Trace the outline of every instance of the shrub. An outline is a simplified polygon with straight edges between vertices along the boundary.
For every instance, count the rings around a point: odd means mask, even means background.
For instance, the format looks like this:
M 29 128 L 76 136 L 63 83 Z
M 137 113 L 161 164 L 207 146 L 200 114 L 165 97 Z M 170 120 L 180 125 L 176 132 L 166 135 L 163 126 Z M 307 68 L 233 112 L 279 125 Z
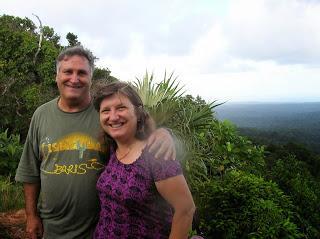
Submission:
M 13 134 L 9 136 L 8 135 L 8 130 L 3 131 L 5 132 L 0 132 L 0 174 L 5 176 L 10 175 L 15 175 L 15 172 L 19 162 L 23 147 L 20 143 L 20 139 L 19 135 L 15 135 Z
M 0 212 L 4 212 L 16 209 L 21 209 L 24 205 L 24 201 L 22 185 L 11 181 L 10 176 L 6 177 L 0 177 Z
M 288 197 L 279 189 L 275 183 L 266 181 L 260 177 L 240 171 L 235 170 L 231 171 L 222 179 L 217 178 L 204 183 L 196 189 L 195 195 L 198 195 L 195 199 L 198 206 L 201 220 L 201 228 L 208 238 L 298 238 L 301 236 L 298 231 L 296 226 L 292 221 L 292 204 Z
M 319 213 L 320 197 L 320 184 L 308 169 L 309 167 L 305 162 L 297 160 L 296 155 L 286 155 L 282 158 L 278 158 L 272 161 L 271 157 L 268 158 L 269 162 L 268 177 L 277 183 L 282 190 L 288 195 L 289 195 L 295 207 L 295 222 L 303 233 L 309 238 L 317 238 L 320 233 L 320 217 Z

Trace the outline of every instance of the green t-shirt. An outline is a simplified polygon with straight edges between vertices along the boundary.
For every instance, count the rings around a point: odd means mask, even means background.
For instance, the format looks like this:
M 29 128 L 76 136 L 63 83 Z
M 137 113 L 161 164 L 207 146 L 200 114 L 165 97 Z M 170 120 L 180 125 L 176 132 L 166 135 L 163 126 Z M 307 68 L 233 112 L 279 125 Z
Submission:
M 99 202 L 96 191 L 96 181 L 104 166 L 105 154 L 103 148 L 97 140 L 100 130 L 98 114 L 95 110 L 92 104 L 87 108 L 81 112 L 71 113 L 64 112 L 59 109 L 57 105 L 57 98 L 37 108 L 33 115 L 21 159 L 16 174 L 16 180 L 21 182 L 34 183 L 41 182 L 41 193 L 39 199 L 38 207 L 40 215 L 43 221 L 45 239 L 54 238 L 64 239 L 81 238 L 91 238 L 91 234 L 97 221 L 99 209 Z

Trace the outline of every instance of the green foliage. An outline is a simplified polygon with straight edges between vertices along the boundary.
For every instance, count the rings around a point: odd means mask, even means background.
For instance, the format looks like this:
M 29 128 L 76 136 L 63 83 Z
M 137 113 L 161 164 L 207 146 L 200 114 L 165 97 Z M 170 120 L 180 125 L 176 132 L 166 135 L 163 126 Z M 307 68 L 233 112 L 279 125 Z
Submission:
M 55 65 L 54 60 L 59 50 L 57 47 L 57 39 L 51 29 L 47 27 L 45 28 L 46 34 L 42 44 L 40 53 L 35 57 L 38 48 L 39 34 L 35 31 L 36 27 L 30 19 L 26 18 L 22 19 L 18 17 L 4 15 L 0 17 L 0 41 L 1 45 L 0 60 L 0 107 L 2 110 L 2 120 L 0 126 L 2 130 L 8 128 L 10 132 L 20 133 L 24 137 L 26 134 L 30 118 L 33 112 L 38 105 L 45 102 L 53 96 L 55 91 L 53 90 L 54 82 L 53 74 Z
M 194 195 L 197 195 L 196 199 L 203 221 L 202 229 L 210 237 L 218 235 L 218 238 L 236 238 L 240 236 L 252 238 L 289 238 L 299 238 L 296 226 L 291 219 L 291 202 L 274 183 L 264 181 L 262 177 L 251 174 L 262 175 L 264 167 L 264 148 L 255 146 L 245 137 L 239 136 L 234 125 L 229 122 L 220 122 L 215 119 L 213 109 L 219 105 L 214 102 L 208 104 L 199 97 L 194 98 L 190 95 L 175 97 L 181 90 L 177 84 L 167 84 L 171 90 L 169 96 L 162 97 L 166 91 L 164 87 L 160 93 L 156 90 L 162 83 L 161 81 L 156 87 L 152 81 L 153 77 L 146 76 L 143 82 L 139 81 L 136 85 L 145 103 L 162 112 L 163 107 L 167 107 L 168 117 L 162 117 L 160 122 L 174 130 L 175 134 L 180 138 L 178 150 L 179 159 L 183 158 L 182 162 L 188 182 Z M 238 189 L 234 186 L 238 181 L 242 181 Z M 211 217 L 216 214 L 222 217 Z M 218 208 L 217 203 L 224 206 Z M 159 106 L 163 101 L 165 106 Z M 212 185 L 212 190 L 206 190 Z M 243 225 L 239 226 L 243 220 Z
M 196 187 L 197 183 L 207 180 L 216 172 L 211 171 L 215 169 L 215 159 L 210 149 L 212 145 L 212 139 L 210 135 L 210 130 L 214 122 L 215 122 L 213 110 L 218 105 L 214 102 L 207 104 L 198 96 L 195 100 L 192 96 L 188 95 L 179 99 L 179 103 L 174 117 L 171 118 L 169 122 L 169 127 L 173 129 L 176 134 L 180 138 L 178 150 L 178 155 L 180 159 L 184 159 L 182 162 L 184 166 L 189 183 L 192 187 Z M 207 136 L 209 140 L 204 140 Z
M 272 150 L 268 148 L 269 153 L 266 158 L 264 147 L 255 145 L 248 139 L 239 135 L 234 125 L 227 121 L 221 122 L 215 118 L 214 110 L 219 104 L 215 102 L 207 103 L 199 97 L 183 96 L 183 91 L 173 74 L 165 75 L 161 82 L 155 83 L 153 74 L 146 73 L 142 80 L 138 79 L 135 85 L 147 108 L 158 124 L 172 129 L 177 137 L 178 156 L 184 168 L 186 177 L 196 200 L 197 206 L 201 214 L 202 228 L 208 237 L 225 238 L 318 238 L 320 233 L 319 222 L 320 189 L 319 176 L 320 156 L 309 154 L 307 150 L 296 145 L 292 145 L 285 148 Z M 36 107 L 58 95 L 55 83 L 55 58 L 63 47 L 59 43 L 60 37 L 48 26 L 42 27 L 43 39 L 40 52 L 35 56 L 38 49 L 39 33 L 34 23 L 29 19 L 3 15 L 0 18 L 0 106 L 1 110 L 0 135 L 0 173 L 7 176 L 0 179 L 0 210 L 7 210 L 19 206 L 22 199 L 22 190 L 20 185 L 11 182 L 11 177 L 15 172 L 22 148 L 18 134 L 24 139 L 26 135 L 30 119 Z M 108 68 L 96 68 L 93 75 L 94 83 L 118 80 L 111 76 Z M 67 37 L 70 46 L 79 43 L 76 35 L 71 33 Z M 297 226 L 304 235 L 297 233 Z
M 147 72 L 146 73 L 142 80 L 137 79 L 137 80 L 134 84 L 145 106 L 159 127 L 160 126 L 167 125 L 167 123 L 173 116 L 176 111 L 177 107 L 177 100 L 182 94 L 182 88 L 176 82 L 176 77 L 174 78 L 172 73 L 167 77 L 166 72 L 163 79 L 159 84 L 154 83 L 154 75 L 152 74 L 149 76 Z
M 22 185 L 20 184 L 15 183 L 11 181 L 10 176 L 6 177 L 0 177 L 0 212 L 5 212 L 16 209 L 22 209 L 24 205 L 24 201 Z
M 20 137 L 17 135 L 12 135 L 8 136 L 8 130 L 3 131 L 5 132 L 0 132 L 0 174 L 3 175 L 15 175 L 15 172 L 19 162 L 22 151 L 22 146 L 20 143 Z
M 210 151 L 214 152 L 218 162 L 225 172 L 230 169 L 240 169 L 251 173 L 260 174 L 262 173 L 264 165 L 264 147 L 255 146 L 251 141 L 237 133 L 236 128 L 231 122 L 227 121 L 221 122 L 215 121 L 212 126 L 210 135 L 212 135 L 214 140 L 213 148 L 209 149 Z
M 266 159 L 268 164 L 267 177 L 276 182 L 282 190 L 290 196 L 295 206 L 294 213 L 295 211 L 295 221 L 301 231 L 305 234 L 307 238 L 316 238 L 320 233 L 320 216 L 318 212 L 320 203 L 320 182 L 310 173 L 308 164 L 306 162 L 298 160 L 296 156 L 293 154 L 294 150 L 301 153 L 299 145 L 297 149 L 292 149 L 293 145 L 289 145 L 292 151 L 288 151 L 283 147 L 279 147 L 276 149 L 273 145 L 272 150 Z
M 74 46 L 82 44 L 78 41 L 78 37 L 74 34 L 70 32 L 68 32 L 67 36 L 66 34 L 66 38 L 68 41 L 68 46 Z
M 59 42 L 60 38 L 54 31 L 54 29 L 48 26 L 43 26 L 42 30 L 43 36 L 47 41 L 52 42 L 57 46 L 59 46 Z
M 292 204 L 288 197 L 279 189 L 275 183 L 265 181 L 263 178 L 250 174 L 232 169 L 223 179 L 213 179 L 200 185 L 196 189 L 196 202 L 199 208 L 201 220 L 201 226 L 208 238 L 301 238 L 296 226 L 292 221 Z
M 101 83 L 112 82 L 119 80 L 115 77 L 110 75 L 111 71 L 107 68 L 95 68 L 94 70 L 92 79 L 94 84 L 98 82 L 97 81 Z
M 8 129 L 10 133 L 17 133 L 21 135 L 22 141 L 26 137 L 31 117 L 36 108 L 42 104 L 52 99 L 58 95 L 55 79 L 55 59 L 63 47 L 59 43 L 60 38 L 51 27 L 43 26 L 41 31 L 43 38 L 41 42 L 40 50 L 38 53 L 40 33 L 35 24 L 29 19 L 5 15 L 0 15 L 0 45 L 1 49 L 0 54 L 0 103 L 1 113 L 0 130 Z M 109 76 L 111 72 L 107 69 L 102 69 L 96 68 L 94 75 L 99 77 L 106 76 L 113 80 L 116 78 Z M 74 43 L 78 43 L 76 35 L 70 33 L 68 39 Z
M 262 104 L 233 104 L 231 103 L 218 110 L 220 119 L 228 119 L 234 122 L 239 128 L 241 134 L 248 136 L 257 143 L 268 145 L 272 144 L 277 145 L 282 145 L 290 142 L 294 142 L 306 145 L 311 150 L 319 154 L 320 154 L 320 110 L 319 112 L 320 102 L 314 102 L 310 103 L 288 103 L 270 104 L 266 103 Z
M 108 78 L 110 75 L 111 71 L 107 68 L 102 68 L 104 69 L 95 69 L 93 73 L 93 79 L 95 80 L 108 79 Z
M 191 134 L 198 132 L 203 131 L 209 128 L 214 119 L 213 109 L 220 104 L 215 104 L 215 101 L 207 104 L 198 96 L 195 100 L 192 96 L 188 95 L 187 96 L 179 98 L 177 108 L 175 113 L 175 117 L 171 118 L 168 122 L 169 125 L 176 129 L 179 129 L 179 132 L 184 135 Z
M 211 123 L 204 128 L 193 132 L 194 138 L 196 138 L 189 150 L 189 155 L 185 161 L 188 177 L 190 184 L 196 187 L 198 183 L 218 176 L 222 178 L 231 170 L 237 169 L 258 175 L 262 175 L 264 168 L 264 148 L 253 145 L 251 141 L 237 134 L 235 127 L 230 123 L 226 121 L 222 122 L 215 120 L 211 120 Z
M 311 151 L 303 145 L 296 143 L 295 143 L 290 142 L 282 145 L 268 145 L 267 149 L 270 153 L 268 159 L 270 163 L 275 161 L 276 159 L 281 158 L 286 158 L 290 156 L 290 155 L 294 155 L 296 159 L 297 160 L 303 162 L 305 166 L 307 171 L 311 173 L 313 177 L 320 179 L 320 155 L 318 155 Z

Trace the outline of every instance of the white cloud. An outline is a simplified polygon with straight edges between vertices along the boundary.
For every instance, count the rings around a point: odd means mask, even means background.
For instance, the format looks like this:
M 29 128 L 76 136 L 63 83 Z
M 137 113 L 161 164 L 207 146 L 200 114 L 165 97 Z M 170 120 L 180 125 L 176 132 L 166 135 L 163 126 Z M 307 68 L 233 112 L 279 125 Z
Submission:
M 310 64 L 318 64 L 320 59 L 320 25 L 315 23 L 320 22 L 320 4 L 311 4 L 304 1 L 296 0 L 235 0 L 231 6 L 226 25 L 225 33 L 230 42 L 230 53 L 241 58 L 246 58 L 258 60 L 273 60 L 282 64 L 301 63 Z
M 22 0 L 1 1 L 0 14 L 4 13 L 22 17 L 26 16 L 36 22 L 31 13 L 37 14 L 45 25 L 50 25 L 63 39 L 68 32 L 75 33 L 80 41 L 100 58 L 97 65 L 110 68 L 113 75 L 125 80 L 133 80 L 136 76 L 141 77 L 146 70 L 153 71 L 157 79 L 162 79 L 165 69 L 168 72 L 175 71 L 188 93 L 201 96 L 206 99 L 254 101 L 320 100 L 317 90 L 320 86 L 319 77 L 320 39 L 320 1 L 300 0 L 250 0 L 204 1 L 183 0 L 143 1 L 135 2 L 127 0 L 93 0 L 85 2 L 67 1 L 61 0 L 51 1 L 30 0 L 21 7 Z

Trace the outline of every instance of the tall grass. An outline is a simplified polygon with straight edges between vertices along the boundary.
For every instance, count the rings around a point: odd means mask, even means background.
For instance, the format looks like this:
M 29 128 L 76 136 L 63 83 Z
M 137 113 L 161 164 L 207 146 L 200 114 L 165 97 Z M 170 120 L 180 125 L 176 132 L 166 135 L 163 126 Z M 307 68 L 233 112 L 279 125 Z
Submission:
M 0 177 L 0 212 L 5 212 L 17 209 L 20 209 L 24 207 L 24 202 L 23 189 L 21 184 L 13 182 L 10 178 L 10 176 L 6 176 L 8 177 Z

